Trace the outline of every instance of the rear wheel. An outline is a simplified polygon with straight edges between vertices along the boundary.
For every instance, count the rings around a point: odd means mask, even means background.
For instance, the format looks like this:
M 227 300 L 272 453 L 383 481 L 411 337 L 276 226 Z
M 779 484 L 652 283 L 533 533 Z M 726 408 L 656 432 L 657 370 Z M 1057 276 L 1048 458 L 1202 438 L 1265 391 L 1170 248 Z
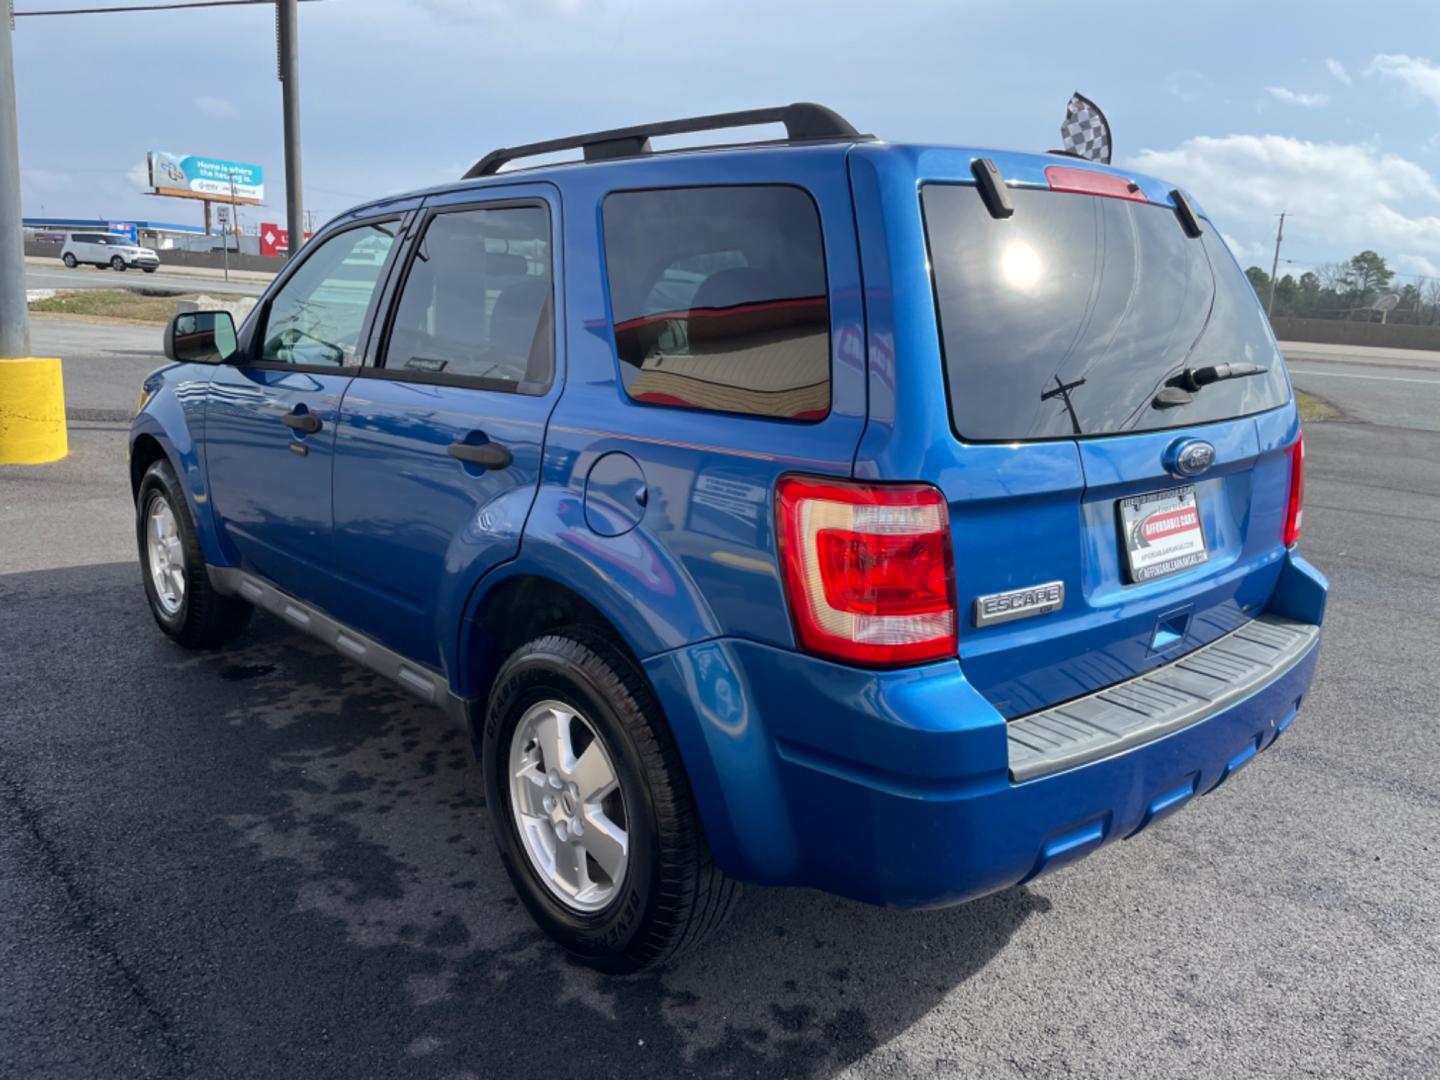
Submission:
M 145 589 L 152 615 L 160 629 L 184 647 L 195 649 L 215 648 L 233 641 L 245 628 L 253 609 L 243 600 L 216 592 L 210 584 L 205 562 L 181 488 L 168 461 L 162 459 L 150 466 L 142 480 L 137 501 L 137 535 Z
M 126 264 L 121 256 L 116 255 L 111 258 L 109 264 L 113 270 L 124 272 L 126 269 Z
M 607 971 L 633 971 L 659 964 L 702 939 L 723 921 L 738 893 L 738 885 L 721 875 L 706 845 L 674 740 L 644 677 L 617 647 L 599 635 L 578 631 L 543 637 L 518 649 L 503 665 L 491 694 L 483 738 L 482 759 L 497 848 L 518 893 L 537 922 L 556 941 L 583 961 Z
M 74 254 L 67 252 L 62 256 L 62 261 L 67 268 L 73 269 L 77 267 L 78 261 Z

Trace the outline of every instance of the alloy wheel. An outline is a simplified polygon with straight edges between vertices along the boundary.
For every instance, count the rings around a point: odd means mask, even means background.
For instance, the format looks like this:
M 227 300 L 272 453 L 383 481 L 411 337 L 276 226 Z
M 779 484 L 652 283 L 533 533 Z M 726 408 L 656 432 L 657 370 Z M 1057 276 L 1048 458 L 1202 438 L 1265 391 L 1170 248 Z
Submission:
M 158 604 L 167 616 L 175 616 L 182 606 L 186 588 L 183 550 L 174 513 L 164 496 L 156 495 L 151 502 L 146 517 L 146 545 L 148 565 Z
M 629 829 L 624 800 L 613 759 L 594 725 L 573 708 L 557 700 L 545 700 L 530 707 L 519 720 L 511 739 L 508 776 L 511 808 L 526 856 L 537 876 L 563 905 L 578 913 L 602 911 L 620 892 L 629 862 Z

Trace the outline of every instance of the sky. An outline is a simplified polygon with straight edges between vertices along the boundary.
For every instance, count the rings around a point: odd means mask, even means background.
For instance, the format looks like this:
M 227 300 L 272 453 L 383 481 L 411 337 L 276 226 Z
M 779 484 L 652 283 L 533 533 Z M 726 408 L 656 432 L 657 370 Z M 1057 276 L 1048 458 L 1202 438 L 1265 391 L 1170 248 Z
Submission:
M 1212 216 L 1243 265 L 1270 265 L 1277 214 L 1287 210 L 1282 272 L 1296 273 L 1373 247 L 1403 274 L 1440 277 L 1440 2 L 1195 2 L 1189 6 L 1058 2 L 671 0 L 320 0 L 299 6 L 305 203 L 321 222 L 358 201 L 456 178 L 490 148 L 650 120 L 805 100 L 823 102 L 882 139 L 1041 151 L 1055 147 L 1066 100 L 1077 89 L 1101 104 L 1113 128 L 1115 164 L 1160 176 L 1188 189 Z M 266 170 L 266 207 L 242 210 L 244 223 L 285 220 L 280 84 L 276 80 L 273 13 L 261 5 L 230 9 L 18 19 L 15 37 L 24 214 L 199 223 L 200 204 L 145 195 L 145 151 L 168 150 L 259 163 Z M 100 4 L 103 0 L 14 0 L 17 13 Z

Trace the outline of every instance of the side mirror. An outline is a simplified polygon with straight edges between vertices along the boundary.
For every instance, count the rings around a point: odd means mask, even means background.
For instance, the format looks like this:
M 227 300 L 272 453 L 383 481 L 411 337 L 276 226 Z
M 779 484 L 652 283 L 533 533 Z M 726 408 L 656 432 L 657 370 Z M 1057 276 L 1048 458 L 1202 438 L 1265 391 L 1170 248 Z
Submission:
M 164 337 L 164 353 L 170 360 L 183 363 L 223 364 L 236 354 L 238 348 L 236 330 L 232 316 L 227 311 L 200 311 L 177 314 L 168 322 Z

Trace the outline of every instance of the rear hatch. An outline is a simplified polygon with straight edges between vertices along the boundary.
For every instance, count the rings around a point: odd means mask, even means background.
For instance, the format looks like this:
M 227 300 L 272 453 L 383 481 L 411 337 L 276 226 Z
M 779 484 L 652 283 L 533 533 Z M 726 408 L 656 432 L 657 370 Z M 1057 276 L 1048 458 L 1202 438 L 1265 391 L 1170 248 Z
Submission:
M 954 440 L 954 466 L 937 478 L 950 506 L 960 621 L 959 652 L 965 674 L 1007 717 L 1019 716 L 1133 677 L 1217 638 L 1262 610 L 1278 578 L 1289 473 L 1283 442 L 1291 437 L 1290 390 L 1283 363 L 1253 290 L 1212 225 L 1198 218 L 1198 237 L 1173 205 L 1149 202 L 1140 187 L 1073 165 L 1045 169 L 1053 185 L 1009 188 L 1013 214 L 996 217 L 973 183 L 925 183 L 921 195 Z

